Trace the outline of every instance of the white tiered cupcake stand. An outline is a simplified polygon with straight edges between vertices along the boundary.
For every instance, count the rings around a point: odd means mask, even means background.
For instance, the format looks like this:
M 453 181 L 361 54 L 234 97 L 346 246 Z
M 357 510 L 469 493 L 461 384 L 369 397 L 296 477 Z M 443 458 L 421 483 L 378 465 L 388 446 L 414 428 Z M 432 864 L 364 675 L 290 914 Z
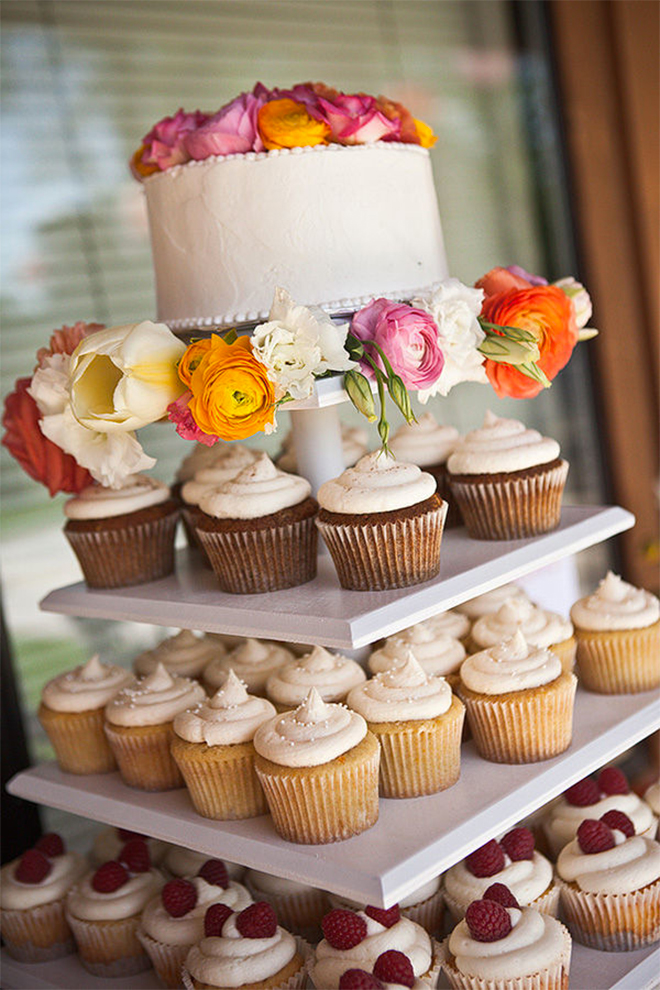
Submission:
M 461 781 L 444 793 L 411 800 L 381 800 L 379 822 L 367 832 L 343 842 L 322 846 L 303 846 L 285 842 L 275 832 L 269 815 L 241 822 L 214 822 L 196 815 L 184 789 L 154 794 L 127 788 L 117 773 L 82 777 L 62 773 L 53 762 L 19 773 L 7 786 L 12 794 L 104 823 L 127 828 L 267 872 L 320 887 L 352 899 L 388 907 L 542 805 L 660 727 L 660 709 L 656 693 L 610 697 L 577 690 L 573 743 L 565 754 L 544 763 L 518 766 L 494 765 L 479 758 L 471 742 L 462 747 Z M 91 592 L 83 582 L 51 592 L 40 605 L 43 609 L 70 615 L 137 622 L 322 645 L 351 651 L 620 533 L 635 524 L 632 515 L 619 507 L 565 506 L 558 530 L 535 539 L 501 542 L 473 541 L 460 529 L 444 533 L 440 577 L 413 588 L 387 592 L 360 593 L 340 589 L 329 556 L 320 553 L 318 577 L 306 585 L 268 595 L 232 596 L 218 591 L 211 572 L 197 565 L 189 551 L 179 551 L 175 575 L 156 582 L 127 589 Z M 336 403 L 346 398 L 336 379 L 319 382 L 315 398 L 294 411 L 292 419 L 300 473 L 310 478 L 314 488 L 341 470 Z M 571 984 L 572 990 L 642 990 L 655 984 L 660 969 L 660 950 L 651 948 L 632 953 L 602 953 L 574 944 Z M 2 988 L 108 988 L 108 981 L 89 976 L 74 956 L 46 964 L 20 965 L 2 953 Z M 159 986 L 154 972 L 113 982 L 113 988 L 137 990 Z

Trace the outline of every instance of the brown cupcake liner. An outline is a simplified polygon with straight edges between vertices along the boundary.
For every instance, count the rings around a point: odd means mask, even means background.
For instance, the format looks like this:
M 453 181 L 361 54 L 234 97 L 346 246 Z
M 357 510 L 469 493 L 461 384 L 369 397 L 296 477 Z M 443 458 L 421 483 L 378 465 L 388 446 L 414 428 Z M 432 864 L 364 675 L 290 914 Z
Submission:
M 170 945 L 155 940 L 141 928 L 137 929 L 137 938 L 144 949 L 156 973 L 165 986 L 174 990 L 179 990 L 182 984 L 181 971 L 187 955 L 190 949 L 191 945 Z
M 68 955 L 75 951 L 74 939 L 65 915 L 65 897 L 56 901 L 26 910 L 18 910 L 4 909 L 0 910 L 0 930 L 7 952 L 16 960 L 27 963 L 48 961 Z
M 175 510 L 164 516 L 143 522 L 134 522 L 123 527 L 84 531 L 73 530 L 66 526 L 64 532 L 78 559 L 86 582 L 90 588 L 104 589 L 130 586 L 157 580 L 171 574 L 174 569 L 174 541 L 179 512 Z
M 208 557 L 221 589 L 227 593 L 244 594 L 266 593 L 296 586 L 309 582 L 317 575 L 317 533 L 312 516 L 267 529 L 262 528 L 228 531 L 197 529 L 201 544 Z
M 290 768 L 277 765 L 257 754 L 255 763 L 257 774 L 264 790 L 275 829 L 287 841 L 306 844 L 319 844 L 347 839 L 370 828 L 378 819 L 378 779 L 379 745 L 372 733 L 368 732 L 364 740 L 346 754 L 325 764 L 310 767 Z
M 204 817 L 216 820 L 236 820 L 259 816 L 268 812 L 267 802 L 254 768 L 255 749 L 251 742 L 233 745 L 211 746 L 200 743 L 189 743 L 175 735 L 171 744 L 171 753 L 182 775 L 195 810 Z
M 81 963 L 89 972 L 96 976 L 115 978 L 137 974 L 151 968 L 151 963 L 137 936 L 140 916 L 136 915 L 127 919 L 98 921 L 88 921 L 80 919 L 67 912 L 67 919 L 74 935 Z
M 123 780 L 130 786 L 149 791 L 161 791 L 183 787 L 184 782 L 178 767 L 171 754 L 170 748 L 174 734 L 171 722 L 158 725 L 133 727 L 114 726 L 106 721 L 105 732 L 115 757 Z
M 444 974 L 453 990 L 568 990 L 570 965 L 572 946 L 570 934 L 562 924 L 563 944 L 561 954 L 555 964 L 542 971 L 524 976 L 513 976 L 503 979 L 490 980 L 463 974 L 456 968 L 454 959 L 449 950 L 449 938 L 445 939 L 441 947 L 442 969 Z
M 438 508 L 432 508 L 422 514 L 392 519 L 386 522 L 336 523 L 317 519 L 316 523 L 332 557 L 341 587 L 360 591 L 383 590 L 407 587 L 429 580 L 439 574 L 441 541 L 448 503 L 442 502 Z
M 561 512 L 561 502 L 569 467 L 567 460 L 561 460 L 550 464 L 546 470 L 531 469 L 527 472 L 519 472 L 508 475 L 475 475 L 474 480 L 465 475 L 450 478 L 451 492 L 460 510 L 470 538 L 486 540 L 512 540 L 530 537 L 550 531 L 559 525 Z
M 448 471 L 445 461 L 444 463 L 422 467 L 422 470 L 432 475 L 436 481 L 438 496 L 448 504 L 447 513 L 444 525 L 445 529 L 458 527 L 463 525 L 463 520 L 457 503 L 452 495 Z
M 243 984 L 244 989 L 254 986 L 266 988 L 270 990 L 300 990 L 307 985 L 308 971 L 312 955 L 311 949 L 307 942 L 300 937 L 296 935 L 297 957 L 302 960 L 302 964 L 285 979 L 279 980 L 277 974 L 256 984 Z M 181 972 L 182 983 L 185 990 L 218 990 L 208 984 L 204 984 L 194 978 L 184 965 Z M 284 972 L 291 967 L 289 963 L 280 973 Z
M 645 692 L 660 686 L 660 620 L 651 626 L 637 629 L 603 632 L 592 632 L 576 629 L 578 675 L 581 683 L 587 690 L 604 694 L 627 694 Z
M 458 781 L 460 774 L 460 749 L 465 709 L 463 704 L 456 696 L 452 696 L 451 706 L 445 714 L 434 719 L 395 723 L 368 723 L 370 731 L 378 738 L 381 749 L 379 781 L 380 795 L 385 798 L 409 798 L 435 793 L 450 787 Z
M 498 696 L 479 695 L 471 692 L 461 685 L 459 693 L 466 706 L 470 728 L 479 753 L 483 758 L 493 762 L 513 764 L 538 762 L 558 755 L 566 750 L 571 743 L 573 711 L 577 679 L 574 674 L 563 672 L 556 680 L 539 688 L 529 689 Z
M 323 890 L 316 888 L 288 893 L 265 892 L 250 882 L 248 876 L 245 885 L 255 901 L 267 901 L 275 910 L 279 923 L 284 929 L 302 937 L 308 942 L 318 942 L 322 936 L 320 925 L 322 918 L 331 909 L 327 893 Z
M 560 900 L 560 886 L 553 880 L 550 886 L 545 892 L 525 906 L 529 906 L 544 914 L 557 918 Z M 464 917 L 470 902 L 461 903 L 445 890 L 444 895 L 446 905 L 456 923 L 460 922 Z M 484 887 L 484 892 L 491 883 L 497 882 L 497 876 L 489 877 Z
M 632 951 L 649 945 L 660 940 L 660 878 L 653 883 L 639 890 L 620 894 L 604 894 L 581 891 L 576 885 L 559 880 L 563 914 L 575 940 L 587 946 L 604 951 Z
M 111 772 L 118 768 L 104 731 L 104 708 L 82 712 L 55 712 L 41 703 L 37 713 L 40 722 L 46 732 L 53 747 L 59 767 L 62 771 L 75 774 L 91 774 Z

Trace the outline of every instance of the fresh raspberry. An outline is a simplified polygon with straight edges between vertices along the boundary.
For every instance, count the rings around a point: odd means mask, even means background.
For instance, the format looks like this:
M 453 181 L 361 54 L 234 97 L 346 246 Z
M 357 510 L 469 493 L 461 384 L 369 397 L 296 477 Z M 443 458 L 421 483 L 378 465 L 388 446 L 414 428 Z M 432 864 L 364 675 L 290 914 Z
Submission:
M 505 907 L 520 908 L 518 901 L 511 891 L 505 884 L 499 883 L 494 883 L 487 888 L 483 895 L 483 899 L 495 901 Z
M 324 937 L 333 948 L 344 950 L 351 949 L 362 941 L 367 936 L 367 925 L 363 918 L 354 912 L 346 909 L 334 909 L 324 916 L 321 925 Z
M 47 833 L 40 838 L 34 848 L 50 859 L 64 854 L 65 850 L 65 846 L 61 837 L 56 833 Z
M 275 935 L 277 930 L 277 917 L 271 905 L 264 901 L 260 901 L 250 905 L 239 914 L 236 920 L 236 926 L 241 935 L 247 938 L 269 938 Z
M 102 893 L 112 893 L 129 881 L 129 874 L 123 865 L 118 862 L 113 860 L 105 863 L 97 869 L 92 879 L 92 886 L 95 891 Z
M 499 872 L 504 868 L 505 862 L 503 849 L 497 841 L 493 839 L 472 853 L 466 859 L 466 866 L 469 872 L 476 877 L 482 878 L 491 876 Z
M 128 869 L 130 873 L 143 873 L 149 871 L 151 867 L 151 860 L 147 844 L 141 839 L 132 839 L 125 843 L 117 859 Z
M 600 800 L 600 791 L 598 785 L 591 778 L 586 778 L 567 789 L 564 796 L 569 805 L 580 807 L 584 807 L 595 804 Z
M 606 767 L 599 772 L 597 783 L 600 791 L 607 795 L 624 794 L 628 794 L 630 790 L 626 776 L 618 767 Z
M 36 884 L 41 882 L 52 870 L 52 865 L 41 851 L 34 849 L 29 849 L 22 856 L 14 872 L 14 877 L 18 882 L 28 884 Z
M 507 833 L 500 841 L 501 846 L 512 861 L 529 860 L 533 858 L 534 854 L 535 842 L 534 837 L 531 831 L 524 827 L 517 827 Z
M 353 968 L 342 974 L 339 979 L 339 990 L 382 990 L 384 984 L 373 975 L 361 969 Z
M 510 932 L 512 927 L 510 917 L 506 907 L 496 901 L 485 899 L 473 901 L 467 909 L 465 919 L 472 937 L 477 941 L 484 942 L 492 942 L 503 938 Z
M 180 878 L 175 878 L 164 885 L 161 894 L 162 904 L 170 916 L 176 918 L 182 917 L 195 908 L 197 901 L 197 891 L 195 885 L 188 880 Z
M 604 823 L 611 829 L 616 829 L 622 832 L 627 837 L 632 837 L 635 833 L 635 828 L 634 824 L 626 814 L 613 808 L 600 817 L 600 821 Z
M 401 918 L 399 905 L 395 904 L 388 910 L 383 909 L 369 905 L 365 909 L 365 914 L 378 922 L 388 929 L 398 922 Z
M 411 961 L 405 954 L 397 950 L 388 950 L 379 955 L 373 967 L 374 976 L 386 983 L 403 985 L 412 988 L 415 981 L 415 975 Z
M 213 859 L 208 859 L 198 871 L 198 875 L 208 883 L 225 889 L 229 886 L 229 878 L 225 864 L 221 860 Z
M 146 841 L 147 837 L 143 834 L 139 833 L 126 829 L 121 828 L 117 828 L 116 831 L 120 839 L 125 842 L 135 839 L 141 839 Z
M 204 931 L 206 937 L 220 937 L 222 933 L 222 929 L 226 920 L 233 914 L 233 910 L 226 905 L 218 903 L 210 906 L 205 913 L 204 922 Z
M 592 819 L 585 819 L 579 826 L 577 832 L 577 839 L 580 849 L 586 854 L 598 853 L 613 848 L 615 844 L 612 831 L 605 822 Z

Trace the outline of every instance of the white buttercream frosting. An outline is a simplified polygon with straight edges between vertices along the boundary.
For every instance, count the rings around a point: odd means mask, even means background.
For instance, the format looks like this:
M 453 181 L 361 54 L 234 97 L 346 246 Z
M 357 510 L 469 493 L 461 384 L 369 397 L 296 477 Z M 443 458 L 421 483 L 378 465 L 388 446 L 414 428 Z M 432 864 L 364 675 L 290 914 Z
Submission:
M 173 721 L 176 714 L 203 701 L 206 697 L 203 687 L 197 682 L 183 677 L 173 676 L 159 663 L 153 673 L 139 680 L 136 685 L 125 688 L 106 706 L 105 712 L 107 721 L 114 725 L 131 727 L 162 724 Z
M 394 949 L 403 953 L 410 959 L 416 978 L 423 975 L 430 969 L 432 962 L 432 950 L 430 937 L 420 925 L 404 917 L 388 928 L 359 910 L 358 915 L 366 924 L 367 936 L 355 946 L 347 950 L 334 949 L 324 938 L 317 946 L 315 961 L 310 973 L 314 985 L 319 988 L 337 988 L 342 974 L 348 969 L 359 968 L 371 973 L 376 960 L 384 952 Z
M 542 914 L 530 907 L 520 909 L 507 908 L 512 924 L 511 931 L 503 938 L 490 942 L 477 941 L 472 936 L 465 920 L 460 922 L 449 937 L 448 948 L 455 960 L 455 966 L 464 975 L 490 981 L 510 980 L 513 976 L 520 978 L 551 969 L 560 964 L 564 956 L 570 956 L 570 941 L 564 928 L 555 918 Z M 568 966 L 568 957 L 563 960 Z
M 504 856 L 505 864 L 502 870 L 488 877 L 476 877 L 468 870 L 465 859 L 451 867 L 445 875 L 445 890 L 464 910 L 473 900 L 481 899 L 488 888 L 494 883 L 501 883 L 507 886 L 521 906 L 526 906 L 546 892 L 551 885 L 553 876 L 553 868 L 548 859 L 535 850 L 532 858 L 512 861 L 505 852 Z
M 164 907 L 160 894 L 151 899 L 144 909 L 141 920 L 141 927 L 153 940 L 170 945 L 192 945 L 204 938 L 204 916 L 208 908 L 213 904 L 224 904 L 236 911 L 240 912 L 253 901 L 247 889 L 240 884 L 233 882 L 226 888 L 207 883 L 202 877 L 195 876 L 188 878 L 196 889 L 197 901 L 194 908 L 182 916 L 172 917 Z
M 117 828 L 110 827 L 100 831 L 95 835 L 89 857 L 92 866 L 99 866 L 106 862 L 117 858 L 129 838 L 122 838 Z M 148 836 L 140 836 L 147 845 L 152 865 L 157 866 L 161 864 L 171 847 L 168 843 Z
M 571 617 L 576 626 L 587 631 L 609 631 L 645 628 L 660 620 L 660 600 L 649 592 L 632 586 L 610 571 L 600 583 L 596 591 L 591 595 L 576 602 L 571 609 Z
M 149 900 L 157 893 L 164 883 L 164 877 L 154 868 L 147 871 L 131 875 L 126 883 L 113 892 L 98 892 L 92 886 L 94 872 L 87 874 L 70 892 L 67 899 L 67 910 L 76 918 L 89 921 L 125 919 L 140 914 Z
M 468 432 L 459 442 L 447 462 L 449 471 L 454 474 L 491 474 L 523 470 L 553 461 L 559 456 L 560 448 L 556 440 L 544 437 L 536 430 L 527 428 L 517 420 L 500 418 L 488 411 L 485 416 L 482 427 Z
M 170 846 L 163 861 L 163 867 L 172 875 L 178 877 L 186 877 L 195 876 L 199 870 L 209 858 L 208 854 L 178 846 Z M 229 877 L 233 880 L 240 880 L 245 872 L 243 867 L 223 859 Z
M 378 674 L 363 684 L 352 689 L 346 702 L 351 709 L 358 711 L 367 721 L 376 723 L 431 719 L 439 717 L 448 711 L 452 702 L 452 691 L 443 677 L 428 676 L 409 650 L 400 665 Z
M 232 479 L 226 481 L 201 495 L 199 505 L 203 512 L 215 518 L 242 519 L 252 519 L 270 515 L 299 504 L 311 495 L 311 486 L 307 479 L 281 471 L 275 466 L 266 453 L 261 453 L 255 462 L 241 471 Z
M 415 625 L 432 630 L 436 634 L 446 634 L 459 639 L 463 639 L 469 632 L 471 627 L 471 623 L 467 616 L 453 610 L 449 610 L 437 614 Z
M 406 655 L 410 650 L 426 674 L 443 676 L 457 671 L 465 658 L 466 652 L 462 643 L 454 637 L 441 632 L 436 632 L 426 624 L 420 623 L 388 638 L 382 648 L 373 652 L 368 659 L 368 667 L 373 675 L 402 664 Z
M 437 893 L 441 886 L 442 880 L 442 875 L 439 875 L 417 888 L 398 902 L 400 908 L 402 909 L 418 905 Z M 353 901 L 347 898 L 342 898 L 333 894 L 329 894 L 329 900 L 332 907 L 349 907 L 356 911 L 365 908 L 364 903 Z
M 269 896 L 273 896 L 305 893 L 313 889 L 310 885 L 251 869 L 246 872 L 245 881 L 255 894 L 259 893 Z
M 15 872 L 20 862 L 20 857 L 3 866 L 0 872 L 0 907 L 4 910 L 28 910 L 46 904 L 52 903 L 63 898 L 71 886 L 77 882 L 85 872 L 87 866 L 83 857 L 73 851 L 49 859 L 51 869 L 47 876 L 37 883 L 23 883 L 16 879 Z
M 436 482 L 432 475 L 421 471 L 417 465 L 403 463 L 379 449 L 362 457 L 355 466 L 344 471 L 338 478 L 325 482 L 319 489 L 317 498 L 322 508 L 335 513 L 361 514 L 393 511 L 418 504 L 431 497 L 436 492 Z
M 247 638 L 225 655 L 211 662 L 204 671 L 204 682 L 214 690 L 224 685 L 230 669 L 233 669 L 238 678 L 244 682 L 249 692 L 255 694 L 264 694 L 269 676 L 283 665 L 294 661 L 294 655 L 288 648 L 278 643 Z
M 212 467 L 225 456 L 226 445 L 222 443 L 217 443 L 210 447 L 198 441 L 187 456 L 182 461 L 176 473 L 176 482 L 183 483 L 192 479 L 197 471 L 208 467 Z
M 656 816 L 660 815 L 660 780 L 650 785 L 644 793 L 644 800 L 649 806 Z
M 549 650 L 529 647 L 522 633 L 518 631 L 514 636 L 495 646 L 469 656 L 463 663 L 460 670 L 461 679 L 467 688 L 477 693 L 489 695 L 498 695 L 516 691 L 539 687 L 555 680 L 561 675 L 562 667 L 559 658 Z
M 557 874 L 566 882 L 575 882 L 582 891 L 603 894 L 621 894 L 638 890 L 660 879 L 660 844 L 652 839 L 637 834 L 627 838 L 619 830 L 614 830 L 615 844 L 613 848 L 601 852 L 586 854 L 580 848 L 576 837 L 562 849 L 557 862 Z
M 102 708 L 123 688 L 134 683 L 136 679 L 131 672 L 117 665 L 100 662 L 98 655 L 94 655 L 84 664 L 49 681 L 43 689 L 41 697 L 45 706 L 53 711 L 64 712 L 84 712 Z
M 242 936 L 236 926 L 237 914 L 232 914 L 225 922 L 220 936 L 203 938 L 197 945 L 192 947 L 186 958 L 185 965 L 189 973 L 202 984 L 222 988 L 233 988 L 266 980 L 280 971 L 294 958 L 297 948 L 295 938 L 279 926 L 273 936 L 264 938 L 247 938 Z
M 504 602 L 510 599 L 518 599 L 529 600 L 525 590 L 512 583 L 507 583 L 456 606 L 456 610 L 467 616 L 473 622 L 485 615 L 495 613 Z
M 324 701 L 332 702 L 344 700 L 349 691 L 366 679 L 365 671 L 354 661 L 344 656 L 329 652 L 321 646 L 315 646 L 310 653 L 280 667 L 267 681 L 267 694 L 270 699 L 280 705 L 295 707 L 302 703 L 307 696 L 311 687 L 315 687 Z
M 368 432 L 361 427 L 349 426 L 342 422 L 340 426 L 341 432 L 341 443 L 343 462 L 346 467 L 352 467 L 368 450 Z M 277 466 L 285 472 L 297 473 L 297 459 L 292 430 L 284 436 L 282 443 L 282 452 L 276 461 Z
M 245 686 L 238 678 L 231 668 L 225 683 L 211 699 L 190 710 L 179 713 L 174 720 L 174 731 L 180 738 L 193 743 L 205 743 L 211 746 L 236 744 L 251 741 L 258 726 L 275 715 L 276 711 L 273 705 L 265 699 L 249 695 Z
M 426 412 L 418 417 L 416 422 L 402 424 L 389 440 L 389 445 L 395 457 L 403 462 L 415 464 L 421 467 L 435 466 L 444 463 L 453 451 L 459 439 L 459 431 L 453 426 L 440 424 L 431 413 Z
M 312 688 L 304 702 L 297 708 L 278 716 L 260 726 L 253 739 L 256 751 L 265 758 L 277 764 L 292 767 L 314 766 L 330 762 L 357 746 L 366 736 L 367 726 L 363 717 L 342 705 L 325 703 L 316 689 Z
M 483 648 L 495 645 L 514 635 L 518 629 L 522 632 L 528 645 L 538 647 L 549 647 L 569 639 L 573 634 L 573 624 L 557 613 L 540 608 L 525 598 L 515 597 L 506 600 L 496 612 L 483 616 L 477 620 L 472 627 L 470 636 L 476 645 Z
M 220 448 L 212 463 L 200 465 L 194 473 L 193 477 L 186 481 L 181 490 L 181 496 L 184 502 L 190 505 L 198 505 L 203 495 L 211 489 L 236 477 L 241 471 L 250 466 L 259 458 L 260 452 L 237 443 L 229 445 L 223 443 L 216 445 Z
M 68 519 L 79 520 L 108 518 L 135 512 L 167 501 L 170 497 L 170 488 L 156 479 L 146 475 L 139 474 L 130 476 L 122 487 L 117 489 L 108 488 L 98 485 L 91 485 L 85 488 L 77 495 L 65 502 L 64 512 Z
M 557 853 L 576 836 L 579 825 L 586 819 L 599 819 L 610 810 L 617 810 L 626 814 L 633 824 L 637 835 L 645 835 L 652 839 L 655 835 L 657 820 L 648 804 L 631 791 L 626 794 L 601 795 L 600 799 L 592 805 L 582 806 L 571 805 L 564 796 L 557 800 L 549 810 L 544 821 L 544 828 L 553 850 Z
M 175 635 L 163 641 L 155 648 L 139 655 L 133 662 L 133 667 L 137 675 L 144 676 L 153 673 L 160 662 L 170 674 L 190 677 L 198 677 L 211 660 L 225 652 L 222 645 L 205 637 L 196 636 L 193 631 L 184 629 Z

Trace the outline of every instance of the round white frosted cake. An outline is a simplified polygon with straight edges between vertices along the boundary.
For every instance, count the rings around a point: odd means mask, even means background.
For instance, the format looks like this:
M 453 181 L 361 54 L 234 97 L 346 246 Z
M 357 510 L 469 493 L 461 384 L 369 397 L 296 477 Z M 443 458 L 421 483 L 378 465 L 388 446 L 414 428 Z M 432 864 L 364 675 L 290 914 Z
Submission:
M 284 286 L 299 304 L 320 305 L 329 313 L 356 309 L 377 296 L 406 300 L 448 275 L 429 152 L 418 145 L 380 142 L 355 146 L 327 145 L 215 157 L 170 168 L 145 180 L 156 281 L 158 318 L 176 329 L 228 325 L 267 318 L 276 286 Z

